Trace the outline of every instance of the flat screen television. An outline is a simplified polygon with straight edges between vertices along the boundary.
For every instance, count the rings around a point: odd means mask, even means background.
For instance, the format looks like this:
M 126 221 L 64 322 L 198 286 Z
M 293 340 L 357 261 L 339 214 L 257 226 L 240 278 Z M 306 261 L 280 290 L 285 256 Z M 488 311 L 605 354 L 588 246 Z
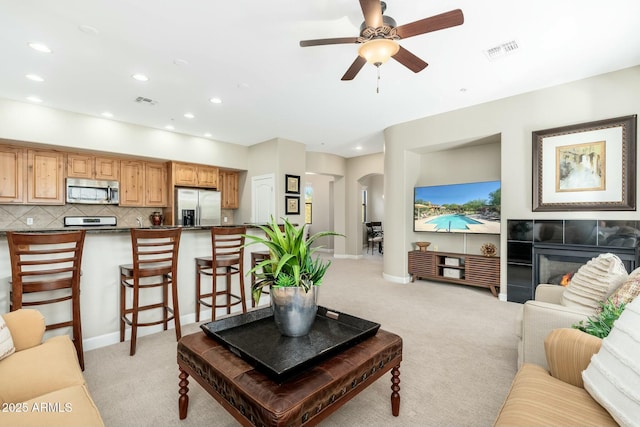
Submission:
M 461 233 L 500 234 L 500 181 L 488 181 L 457 184 L 430 186 L 415 186 L 413 203 L 414 217 L 414 232 L 440 232 Z

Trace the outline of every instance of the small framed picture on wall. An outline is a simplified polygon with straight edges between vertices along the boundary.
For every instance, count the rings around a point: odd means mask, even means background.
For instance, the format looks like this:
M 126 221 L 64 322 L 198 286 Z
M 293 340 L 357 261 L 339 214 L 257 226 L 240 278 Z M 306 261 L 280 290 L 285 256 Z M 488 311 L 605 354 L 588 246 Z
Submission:
M 285 196 L 286 202 L 285 213 L 288 214 L 294 214 L 296 215 L 300 213 L 299 197 L 293 196 Z
M 286 181 L 286 193 L 295 194 L 300 194 L 300 176 L 292 175 L 287 175 L 289 174 L 285 175 Z

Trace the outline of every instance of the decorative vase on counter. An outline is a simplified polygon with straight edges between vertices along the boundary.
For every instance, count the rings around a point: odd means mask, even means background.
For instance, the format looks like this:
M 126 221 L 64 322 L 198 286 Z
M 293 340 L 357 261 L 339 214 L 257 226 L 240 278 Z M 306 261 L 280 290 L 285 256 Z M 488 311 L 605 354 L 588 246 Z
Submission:
M 157 211 L 155 211 L 149 216 L 152 225 L 154 226 L 158 226 L 162 225 L 163 220 L 163 216 L 161 212 Z

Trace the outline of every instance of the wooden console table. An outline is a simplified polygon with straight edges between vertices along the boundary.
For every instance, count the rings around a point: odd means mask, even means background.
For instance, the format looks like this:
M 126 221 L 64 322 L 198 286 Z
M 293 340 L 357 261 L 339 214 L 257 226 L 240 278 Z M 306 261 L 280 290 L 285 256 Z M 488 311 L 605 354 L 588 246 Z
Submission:
M 281 384 L 273 381 L 215 340 L 200 332 L 182 337 L 178 343 L 177 358 L 179 369 L 179 419 L 187 418 L 189 375 L 194 379 L 240 423 L 245 426 L 308 426 L 317 424 L 386 373 L 391 371 L 391 413 L 398 417 L 400 404 L 399 368 L 402 357 L 402 341 L 401 336 L 379 329 L 377 334 L 323 361 Z
M 500 258 L 477 255 L 416 250 L 408 252 L 408 269 L 412 283 L 417 278 L 488 288 L 494 296 L 498 296 L 500 285 Z

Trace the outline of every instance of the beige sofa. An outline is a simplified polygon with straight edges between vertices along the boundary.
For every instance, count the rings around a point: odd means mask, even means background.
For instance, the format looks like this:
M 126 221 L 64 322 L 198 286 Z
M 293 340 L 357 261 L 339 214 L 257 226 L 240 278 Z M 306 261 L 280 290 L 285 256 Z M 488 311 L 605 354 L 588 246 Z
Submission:
M 495 422 L 494 426 L 611 426 L 640 427 L 640 395 L 638 387 L 640 383 L 640 306 L 640 298 L 633 298 L 626 306 L 606 337 L 601 339 L 573 328 L 554 329 L 544 340 L 545 353 L 549 370 L 537 365 L 525 363 L 519 370 Z
M 516 322 L 516 334 L 519 338 L 518 345 L 518 368 L 525 363 L 532 363 L 548 369 L 544 348 L 544 340 L 551 331 L 558 328 L 567 328 L 595 314 L 595 309 L 588 307 L 569 307 L 562 305 L 562 297 L 566 287 L 555 285 L 541 284 L 536 287 L 535 300 L 530 300 L 523 304 L 520 316 Z
M 568 328 L 594 315 L 602 302 L 611 297 L 620 302 L 630 301 L 638 292 L 638 270 L 628 274 L 621 260 L 613 254 L 601 254 L 580 267 L 567 287 L 557 285 L 541 284 L 537 286 L 534 300 L 527 301 L 523 305 L 520 317 L 516 323 L 516 334 L 519 338 L 518 349 L 518 368 L 525 363 L 531 363 L 548 368 L 544 350 L 544 340 L 551 331 L 558 328 Z
M 544 342 L 548 359 L 549 371 L 541 366 L 527 363 L 520 368 L 493 426 L 598 426 L 602 427 L 618 425 L 608 412 L 585 390 L 581 373 L 589 365 L 592 355 L 598 352 L 603 340 L 574 329 L 565 328 L 552 331 Z
M 67 335 L 53 337 L 42 342 L 45 329 L 44 317 L 37 310 L 21 309 L 2 315 L 15 345 L 15 352 L 0 361 L 0 426 L 104 426 L 98 410 L 88 392 L 73 343 Z

